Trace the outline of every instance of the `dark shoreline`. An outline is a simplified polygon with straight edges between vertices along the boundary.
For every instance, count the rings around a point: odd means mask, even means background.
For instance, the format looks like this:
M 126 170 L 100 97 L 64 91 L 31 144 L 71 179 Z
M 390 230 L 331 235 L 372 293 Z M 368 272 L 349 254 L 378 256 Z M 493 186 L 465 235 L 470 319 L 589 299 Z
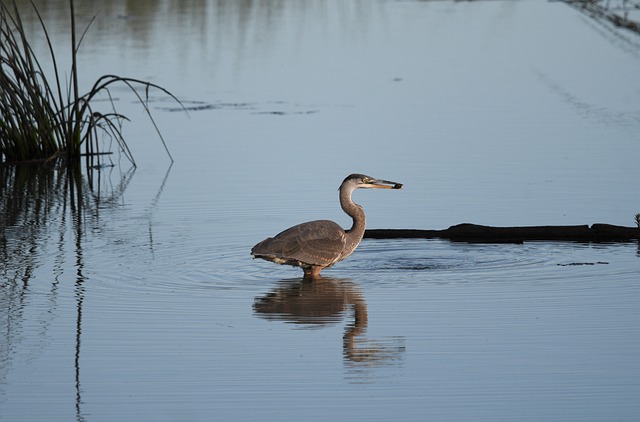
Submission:
M 570 241 L 593 242 L 611 242 L 636 240 L 640 239 L 640 228 L 619 226 L 599 223 L 591 225 L 561 226 L 496 227 L 479 225 L 467 223 L 455 225 L 443 230 L 393 229 L 375 229 L 365 230 L 364 238 L 384 239 L 399 238 L 435 238 L 448 239 L 452 241 L 469 242 L 504 243 L 522 243 L 526 241 Z

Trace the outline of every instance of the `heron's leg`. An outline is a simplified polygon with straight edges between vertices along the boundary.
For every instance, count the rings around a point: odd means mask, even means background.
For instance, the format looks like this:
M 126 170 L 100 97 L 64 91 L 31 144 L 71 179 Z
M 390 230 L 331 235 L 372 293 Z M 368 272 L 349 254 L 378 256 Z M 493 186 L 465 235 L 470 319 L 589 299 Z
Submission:
M 320 272 L 323 268 L 324 267 L 316 266 L 312 266 L 308 267 L 303 267 L 304 273 L 304 278 L 311 279 L 321 278 L 320 277 Z

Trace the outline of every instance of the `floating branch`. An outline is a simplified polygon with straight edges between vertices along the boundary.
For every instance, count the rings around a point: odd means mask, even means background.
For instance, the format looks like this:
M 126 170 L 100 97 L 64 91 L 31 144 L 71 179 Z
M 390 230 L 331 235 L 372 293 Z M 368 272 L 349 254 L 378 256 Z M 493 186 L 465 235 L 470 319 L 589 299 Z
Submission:
M 572 241 L 595 242 L 626 241 L 640 238 L 640 228 L 625 227 L 607 224 L 601 224 L 569 226 L 540 226 L 518 227 L 494 227 L 465 223 L 449 227 L 444 230 L 392 229 L 378 229 L 366 230 L 364 237 L 380 239 L 401 238 L 438 238 L 464 242 L 497 243 L 522 243 L 526 241 Z

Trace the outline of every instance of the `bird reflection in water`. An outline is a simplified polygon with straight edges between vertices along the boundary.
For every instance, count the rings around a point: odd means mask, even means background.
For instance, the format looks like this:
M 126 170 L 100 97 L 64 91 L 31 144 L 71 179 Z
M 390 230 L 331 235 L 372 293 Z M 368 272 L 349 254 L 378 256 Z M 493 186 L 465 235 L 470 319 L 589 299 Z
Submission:
M 341 321 L 351 309 L 353 316 L 353 322 L 346 325 L 343 337 L 343 353 L 345 361 L 350 367 L 358 368 L 392 364 L 400 360 L 405 349 L 403 337 L 393 337 L 382 340 L 373 340 L 365 337 L 368 324 L 368 315 L 366 303 L 362 294 L 352 281 L 327 278 L 321 278 L 313 281 L 306 279 L 286 281 L 269 293 L 255 299 L 253 307 L 255 314 L 264 319 L 281 321 L 313 327 L 328 325 Z

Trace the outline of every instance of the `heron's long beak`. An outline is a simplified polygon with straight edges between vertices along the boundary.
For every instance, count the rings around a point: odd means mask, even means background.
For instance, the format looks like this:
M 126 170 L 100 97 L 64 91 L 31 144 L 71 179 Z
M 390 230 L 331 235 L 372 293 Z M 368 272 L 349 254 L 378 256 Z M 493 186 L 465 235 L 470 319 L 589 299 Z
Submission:
M 403 185 L 404 184 L 385 180 L 378 179 L 371 181 L 368 185 L 368 187 L 372 188 L 391 189 L 401 189 Z

